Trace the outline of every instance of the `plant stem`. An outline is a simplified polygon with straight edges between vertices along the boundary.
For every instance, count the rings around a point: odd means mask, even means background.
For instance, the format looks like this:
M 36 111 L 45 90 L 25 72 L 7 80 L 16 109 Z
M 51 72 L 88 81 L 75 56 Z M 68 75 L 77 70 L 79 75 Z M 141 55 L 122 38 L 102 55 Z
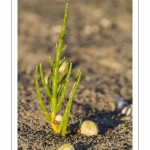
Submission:
M 64 17 L 62 26 L 60 35 L 58 36 L 59 40 L 58 45 L 56 43 L 56 55 L 55 64 L 52 77 L 53 77 L 52 93 L 52 121 L 56 120 L 55 119 L 56 111 L 56 107 L 58 99 L 57 93 L 58 85 L 58 75 L 59 71 L 60 59 L 62 51 L 63 50 L 67 47 L 66 46 L 62 49 L 64 37 L 65 37 L 65 32 L 67 20 L 68 12 L 68 4 L 66 4 L 66 7 Z
M 51 118 L 47 110 L 46 109 L 45 105 L 44 104 L 41 96 L 40 91 L 38 80 L 38 66 L 36 66 L 35 76 L 35 80 L 36 90 L 38 98 L 39 104 L 44 114 L 48 121 L 51 121 Z
M 75 94 L 78 87 L 79 83 L 81 79 L 82 74 L 80 70 L 79 69 L 76 77 L 76 80 L 72 88 L 71 92 L 69 96 L 69 100 L 68 100 L 64 114 L 62 120 L 59 125 L 58 128 L 58 132 L 59 134 L 62 130 L 62 136 L 65 136 L 67 132 L 66 129 L 67 131 L 67 126 L 68 122 L 71 109 L 72 105 L 73 98 Z
M 57 104 L 56 112 L 58 112 L 60 109 L 62 103 L 64 99 L 66 91 L 67 91 L 68 84 L 69 82 L 72 69 L 72 64 L 71 62 L 69 68 L 68 72 L 64 86 L 62 91 L 61 96 Z
M 67 20 L 68 14 L 68 4 L 67 2 L 62 25 L 61 32 L 58 36 L 58 43 L 56 43 L 56 54 L 55 61 L 53 61 L 49 56 L 50 70 L 51 72 L 46 83 L 44 76 L 42 65 L 41 63 L 39 67 L 41 81 L 47 95 L 48 100 L 51 113 L 51 114 L 48 112 L 44 104 L 41 96 L 40 89 L 38 81 L 38 66 L 36 66 L 35 75 L 35 82 L 38 99 L 39 104 L 45 116 L 49 122 L 52 128 L 55 133 L 61 133 L 62 137 L 71 132 L 67 132 L 67 127 L 69 119 L 71 109 L 74 96 L 78 87 L 82 74 L 80 70 L 78 70 L 74 84 L 72 88 L 67 102 L 65 111 L 61 121 L 58 125 L 56 121 L 55 122 L 56 115 L 60 110 L 62 104 L 65 98 L 65 96 L 70 78 L 72 69 L 72 63 L 67 63 L 64 70 L 60 76 L 59 73 L 59 69 L 63 64 L 65 61 L 65 57 L 61 60 L 61 55 L 65 50 L 67 46 L 63 46 L 63 42 L 65 37 L 65 33 Z

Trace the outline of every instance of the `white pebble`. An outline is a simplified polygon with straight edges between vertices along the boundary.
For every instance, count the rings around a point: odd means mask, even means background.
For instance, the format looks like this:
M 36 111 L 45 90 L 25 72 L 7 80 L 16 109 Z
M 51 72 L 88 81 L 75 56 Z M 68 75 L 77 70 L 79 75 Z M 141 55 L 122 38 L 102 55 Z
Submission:
M 78 129 L 78 133 L 88 136 L 97 135 L 99 131 L 97 124 L 95 122 L 88 120 L 82 122 L 79 131 Z
M 61 114 L 57 114 L 56 118 L 54 119 L 58 122 L 60 122 L 62 119 L 62 115 Z
M 74 150 L 74 147 L 69 143 L 67 144 L 65 144 L 58 148 L 60 149 L 57 150 Z
M 132 105 L 130 105 L 125 107 L 124 107 L 121 112 L 121 114 L 128 116 L 132 115 Z
M 117 111 L 121 111 L 124 107 L 129 105 L 128 102 L 125 101 L 119 98 L 117 98 L 115 99 L 116 109 Z

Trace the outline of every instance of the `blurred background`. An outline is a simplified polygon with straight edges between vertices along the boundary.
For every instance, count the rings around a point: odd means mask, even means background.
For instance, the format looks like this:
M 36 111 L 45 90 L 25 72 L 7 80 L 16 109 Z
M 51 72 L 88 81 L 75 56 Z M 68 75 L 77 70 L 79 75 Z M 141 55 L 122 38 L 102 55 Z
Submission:
M 36 65 L 42 62 L 46 73 L 49 72 L 49 65 L 48 58 L 50 55 L 54 61 L 55 57 L 55 45 L 58 40 L 57 37 L 60 32 L 66 3 L 69 2 L 69 13 L 66 31 L 66 38 L 64 42 L 67 46 L 67 48 L 63 55 L 66 57 L 67 62 L 73 62 L 73 78 L 79 67 L 82 71 L 83 75 L 82 84 L 87 88 L 92 89 L 96 92 L 113 97 L 119 96 L 127 100 L 131 103 L 132 99 L 132 0 L 106 0 L 68 0 L 70 1 L 62 0 L 51 1 L 49 0 L 32 0 L 34 1 L 26 0 L 18 1 L 18 67 L 19 81 L 21 81 L 23 75 L 30 78 L 30 81 L 35 82 L 33 77 Z
M 51 56 L 54 61 L 55 57 L 55 45 L 58 40 L 57 37 L 60 32 L 66 3 L 69 2 L 69 13 L 66 31 L 66 38 L 64 42 L 67 48 L 64 54 L 63 54 L 68 62 L 73 62 L 73 77 L 80 67 L 85 78 L 91 80 L 90 88 L 94 88 L 95 91 L 99 91 L 103 94 L 108 94 L 112 96 L 119 96 L 130 101 L 132 98 L 132 0 L 106 0 L 67 0 L 59 0 L 53 1 L 47 0 L 41 1 L 43 0 L 19 0 L 18 3 L 18 66 L 19 80 L 23 74 L 28 75 L 33 77 L 35 66 L 42 62 L 45 70 L 49 71 L 48 57 Z

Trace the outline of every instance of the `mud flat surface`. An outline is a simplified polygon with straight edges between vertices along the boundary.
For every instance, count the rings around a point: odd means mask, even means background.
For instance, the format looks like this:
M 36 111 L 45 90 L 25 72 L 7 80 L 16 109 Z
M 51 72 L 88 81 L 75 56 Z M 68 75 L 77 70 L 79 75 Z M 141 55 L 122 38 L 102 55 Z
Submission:
M 132 0 L 81 0 L 83 1 L 75 0 L 57 0 L 53 1 L 47 0 L 36 0 L 32 1 L 28 0 L 19 0 L 18 3 L 18 150 L 56 150 L 61 144 L 70 143 L 74 146 L 76 150 L 132 150 L 132 117 L 126 117 L 115 111 L 115 107 L 114 98 L 119 97 L 131 104 L 132 104 Z M 35 66 L 43 62 L 43 69 L 45 74 L 49 74 L 49 62 L 48 57 L 51 56 L 53 60 L 55 57 L 55 46 L 62 22 L 66 2 L 69 2 L 69 14 L 66 33 L 67 35 L 64 43 L 67 45 L 67 49 L 64 54 L 65 55 L 67 62 L 73 62 L 73 70 L 69 86 L 72 86 L 77 70 L 80 68 L 83 74 L 82 80 L 75 96 L 69 122 L 71 128 L 73 129 L 77 128 L 80 122 L 87 119 L 96 122 L 99 128 L 99 134 L 96 136 L 88 137 L 74 133 L 66 137 L 62 137 L 56 134 L 52 131 L 39 106 L 34 85 L 34 76 Z M 48 104 L 43 88 L 41 92 L 47 108 Z M 63 104 L 62 113 L 65 106 Z

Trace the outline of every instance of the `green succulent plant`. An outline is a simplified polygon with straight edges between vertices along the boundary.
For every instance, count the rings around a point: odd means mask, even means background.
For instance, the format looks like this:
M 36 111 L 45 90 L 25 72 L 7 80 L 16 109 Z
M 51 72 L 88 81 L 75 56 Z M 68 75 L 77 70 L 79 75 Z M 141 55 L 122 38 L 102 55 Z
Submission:
M 50 74 L 46 82 L 44 76 L 43 71 L 42 64 L 36 66 L 35 75 L 35 83 L 38 100 L 40 106 L 46 118 L 49 122 L 52 128 L 55 133 L 60 133 L 63 137 L 71 131 L 67 131 L 67 127 L 69 119 L 69 117 L 72 105 L 73 98 L 75 94 L 79 84 L 82 74 L 79 68 L 76 76 L 75 81 L 71 90 L 66 106 L 62 119 L 60 123 L 57 123 L 55 119 L 61 108 L 61 106 L 65 98 L 65 96 L 68 86 L 72 69 L 72 63 L 67 63 L 64 70 L 61 75 L 59 75 L 59 71 L 60 67 L 64 64 L 65 60 L 65 58 L 61 59 L 61 54 L 65 51 L 67 46 L 63 46 L 63 42 L 66 35 L 65 33 L 67 20 L 68 14 L 68 2 L 66 5 L 63 22 L 61 30 L 61 32 L 58 36 L 58 43 L 56 43 L 56 57 L 54 62 L 49 56 L 50 70 Z M 40 73 L 40 78 L 43 86 L 47 95 L 49 104 L 49 108 L 50 110 L 48 111 L 45 106 L 41 96 L 38 78 L 38 73 Z

